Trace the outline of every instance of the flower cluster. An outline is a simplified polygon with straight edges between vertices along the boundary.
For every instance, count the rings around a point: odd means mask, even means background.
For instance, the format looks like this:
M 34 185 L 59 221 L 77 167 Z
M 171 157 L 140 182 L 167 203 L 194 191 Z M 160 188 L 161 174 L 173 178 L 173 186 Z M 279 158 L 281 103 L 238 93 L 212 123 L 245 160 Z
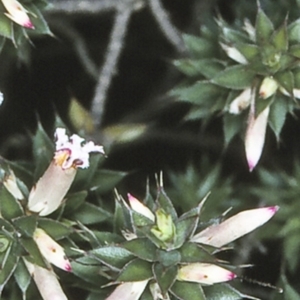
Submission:
M 215 284 L 230 281 L 237 277 L 232 266 L 217 259 L 213 254 L 217 251 L 221 251 L 224 246 L 248 233 L 267 222 L 278 210 L 277 206 L 267 207 L 244 211 L 233 216 L 222 222 L 217 222 L 201 230 L 198 229 L 200 224 L 200 215 L 206 198 L 195 208 L 178 217 L 171 201 L 160 186 L 156 202 L 149 198 L 146 199 L 147 205 L 128 193 L 128 203 L 118 194 L 116 215 L 116 219 L 119 224 L 123 224 L 123 235 L 126 241 L 113 246 L 106 246 L 89 251 L 85 255 L 110 267 L 114 272 L 119 269 L 116 279 L 111 283 L 118 285 L 106 299 L 111 300 L 123 299 L 137 300 L 146 295 L 151 299 L 170 299 L 171 294 L 180 299 L 200 299 L 205 298 L 206 292 L 210 291 L 218 296 L 218 291 L 214 290 Z M 230 287 L 230 292 L 241 298 L 248 297 Z M 228 292 L 228 286 L 224 285 L 221 289 L 224 297 Z
M 300 18 L 289 25 L 287 17 L 281 26 L 276 29 L 271 21 L 261 8 L 259 3 L 254 27 L 249 20 L 238 20 L 238 25 L 230 25 L 220 18 L 217 20 L 218 34 L 203 25 L 202 36 L 198 37 L 186 35 L 185 40 L 190 52 L 191 58 L 175 61 L 176 66 L 183 72 L 191 78 L 171 92 L 182 101 L 193 103 L 187 119 L 208 118 L 213 114 L 222 112 L 224 116 L 224 132 L 226 145 L 228 144 L 234 135 L 244 130 L 243 125 L 247 123 L 244 136 L 246 157 L 250 172 L 255 168 L 261 156 L 264 144 L 267 125 L 269 125 L 278 139 L 286 117 L 286 113 L 292 113 L 298 106 L 296 99 L 300 99 L 300 70 L 299 66 L 300 50 L 300 40 L 299 36 L 300 24 Z M 245 26 L 240 26 L 241 22 Z
M 54 240 L 47 232 L 54 225 L 57 229 L 66 227 L 56 221 L 46 220 L 51 224 L 47 226 L 43 225 L 42 217 L 50 215 L 54 212 L 64 203 L 64 199 L 70 187 L 74 180 L 78 168 L 87 168 L 89 165 L 89 153 L 94 152 L 104 154 L 103 146 L 96 146 L 93 142 L 85 143 L 83 139 L 76 135 L 73 135 L 69 138 L 66 134 L 66 130 L 62 128 L 58 128 L 55 133 L 56 141 L 56 149 L 52 160 L 49 166 L 42 176 L 32 188 L 29 192 L 21 183 L 10 168 L 8 166 L 1 168 L 1 173 L 3 184 L 0 190 L 1 206 L 1 236 L 4 246 L 0 249 L 3 269 L 3 277 L 7 283 L 15 268 L 25 268 L 33 278 L 44 300 L 61 299 L 67 299 L 62 289 L 51 265 L 53 265 L 67 272 L 71 272 L 72 268 L 70 262 L 65 253 L 65 249 Z

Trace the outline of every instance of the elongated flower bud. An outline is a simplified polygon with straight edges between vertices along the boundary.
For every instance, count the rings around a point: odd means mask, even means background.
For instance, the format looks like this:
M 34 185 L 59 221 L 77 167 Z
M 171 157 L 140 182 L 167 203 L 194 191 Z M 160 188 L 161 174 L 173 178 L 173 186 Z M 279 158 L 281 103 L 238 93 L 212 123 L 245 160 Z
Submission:
M 227 56 L 234 60 L 235 61 L 241 64 L 247 64 L 248 62 L 247 60 L 242 54 L 239 50 L 234 47 L 226 45 L 227 44 L 220 43 L 220 45 L 225 52 L 226 52 Z
M 28 16 L 27 11 L 18 1 L 14 0 L 1 0 L 3 4 L 8 12 L 9 13 L 5 13 L 6 16 L 16 23 L 26 28 L 34 29 L 34 26 Z
M 69 272 L 71 271 L 71 265 L 65 254 L 64 249 L 54 240 L 43 230 L 39 228 L 37 228 L 34 233 L 33 237 L 41 253 L 44 257 L 45 259 L 59 268 Z
M 150 219 L 150 220 L 154 222 L 155 221 L 155 217 L 154 215 L 149 208 L 137 199 L 130 194 L 128 192 L 128 198 L 129 204 L 132 209 L 138 213 L 139 213 Z
M 231 102 L 229 108 L 229 112 L 233 114 L 239 114 L 244 110 L 250 105 L 251 95 L 251 87 L 247 88 Z
M 265 77 L 260 87 L 259 92 L 259 96 L 264 99 L 266 99 L 273 95 L 276 91 L 278 87 L 278 83 L 271 77 Z
M 280 208 L 277 206 L 268 207 L 249 210 L 247 210 L 239 213 L 219 224 L 210 226 L 192 237 L 191 241 L 196 243 L 200 243 L 210 245 L 216 247 L 221 247 L 241 237 L 266 223 L 277 211 Z
M 32 189 L 29 195 L 28 205 L 28 209 L 33 212 L 37 213 L 41 216 L 45 216 L 48 215 L 54 211 L 60 206 L 74 179 L 78 168 L 87 168 L 89 165 L 89 153 L 94 152 L 99 152 L 104 154 L 103 146 L 98 146 L 91 142 L 81 145 L 85 140 L 77 135 L 73 135 L 69 138 L 65 133 L 66 129 L 60 128 L 56 129 L 56 151 L 53 159 L 48 168 L 43 175 Z
M 138 300 L 143 292 L 148 282 L 148 280 L 143 280 L 145 281 L 127 282 L 123 283 L 117 286 L 110 296 L 109 296 L 104 300 Z
M 4 182 L 3 183 L 6 188 L 16 199 L 20 200 L 24 199 L 24 197 L 17 184 L 17 181 L 14 173 L 12 172 L 14 171 L 10 171 L 10 174 L 4 178 Z
M 195 282 L 203 284 L 210 285 L 217 283 L 229 281 L 235 278 L 237 276 L 233 272 L 213 264 L 203 263 L 192 263 L 187 265 L 180 268 L 178 272 L 177 279 L 178 280 L 182 281 Z
M 68 300 L 61 287 L 56 275 L 55 274 L 52 269 L 50 270 L 41 267 L 33 264 L 29 262 L 26 260 L 24 260 L 26 266 L 30 274 L 33 278 L 38 289 L 43 299 L 44 300 Z
M 261 156 L 265 140 L 265 137 L 270 107 L 268 106 L 255 118 L 254 112 L 250 110 L 248 124 L 246 132 L 245 141 L 245 148 L 248 165 L 250 172 L 252 171 L 257 164 Z

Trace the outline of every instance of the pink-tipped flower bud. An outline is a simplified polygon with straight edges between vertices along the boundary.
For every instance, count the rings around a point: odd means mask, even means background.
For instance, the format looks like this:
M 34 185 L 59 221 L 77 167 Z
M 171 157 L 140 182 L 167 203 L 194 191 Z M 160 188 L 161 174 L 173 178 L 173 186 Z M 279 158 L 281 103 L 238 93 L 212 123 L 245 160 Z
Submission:
M 192 263 L 181 267 L 178 271 L 177 280 L 184 281 L 201 283 L 202 284 L 211 285 L 217 283 L 229 281 L 235 278 L 236 276 L 234 273 L 226 269 L 213 264 L 205 263 Z
M 255 118 L 254 112 L 250 111 L 246 133 L 245 140 L 245 148 L 248 165 L 250 172 L 254 169 L 258 162 L 261 156 L 265 140 L 266 129 L 267 127 L 268 119 L 270 108 L 268 105 L 259 115 Z
M 43 230 L 39 228 L 37 228 L 34 233 L 33 237 L 41 253 L 47 261 L 48 261 L 59 268 L 69 272 L 72 270 L 71 265 L 65 254 L 64 249 Z
M 4 14 L 14 22 L 26 28 L 33 29 L 34 29 L 34 26 L 31 21 L 27 13 L 29 12 L 17 1 L 15 0 L 1 0 L 8 13 Z
M 267 207 L 243 211 L 235 215 L 230 218 L 219 224 L 209 226 L 205 229 L 191 238 L 192 242 L 210 245 L 216 247 L 221 247 L 249 233 L 264 224 L 272 218 L 279 208 L 278 206 L 270 206 L 272 207 Z

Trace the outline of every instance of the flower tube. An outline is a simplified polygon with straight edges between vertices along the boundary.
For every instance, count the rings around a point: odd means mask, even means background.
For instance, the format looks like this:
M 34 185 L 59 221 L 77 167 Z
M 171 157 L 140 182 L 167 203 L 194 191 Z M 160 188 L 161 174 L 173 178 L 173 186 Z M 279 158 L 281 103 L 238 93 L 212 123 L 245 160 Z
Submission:
M 78 168 L 87 168 L 89 165 L 89 154 L 92 152 L 98 152 L 104 154 L 103 147 L 96 145 L 92 142 L 84 143 L 84 139 L 74 134 L 69 138 L 66 134 L 66 130 L 62 128 L 58 128 L 55 133 L 56 139 L 56 149 L 54 157 L 48 168 L 32 189 L 29 195 L 28 206 L 29 211 L 37 213 L 41 216 L 45 216 L 48 215 L 57 209 L 61 204 L 75 177 Z

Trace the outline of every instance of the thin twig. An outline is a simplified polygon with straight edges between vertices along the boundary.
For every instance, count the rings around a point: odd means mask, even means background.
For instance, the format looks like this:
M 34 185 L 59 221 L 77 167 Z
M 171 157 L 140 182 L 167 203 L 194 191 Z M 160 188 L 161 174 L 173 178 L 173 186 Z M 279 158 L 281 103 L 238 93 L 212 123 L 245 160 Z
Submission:
M 94 1 L 86 0 L 75 0 L 77 1 L 72 0 L 56 1 L 52 0 L 46 12 L 51 13 L 59 13 L 59 12 L 72 14 L 81 13 L 86 13 L 97 14 L 100 12 L 106 12 L 112 10 L 117 10 L 120 5 L 121 5 L 121 1 L 119 0 L 96 0 L 98 1 L 92 0 Z
M 72 44 L 80 62 L 82 66 L 85 70 L 93 79 L 97 80 L 99 72 L 97 65 L 93 61 L 89 54 L 88 48 L 85 41 L 77 30 L 67 22 L 58 18 L 53 19 L 53 21 L 51 17 L 49 24 L 50 23 L 52 29 L 56 29 L 60 31 L 60 34 L 64 35 Z
M 174 45 L 179 52 L 184 52 L 186 49 L 182 38 L 180 33 L 173 25 L 167 12 L 162 5 L 160 1 L 161 0 L 149 0 L 149 5 L 153 15 L 166 38 Z
M 96 88 L 94 97 L 92 103 L 92 109 L 91 109 L 94 122 L 95 125 L 98 126 L 102 123 L 103 113 L 104 113 L 106 96 L 113 77 L 115 75 L 116 69 L 122 49 L 124 46 L 124 40 L 127 32 L 131 14 L 134 10 L 134 6 L 126 5 L 120 5 L 117 10 L 113 27 L 109 43 L 105 57 L 104 64 L 100 73 L 99 79 Z

